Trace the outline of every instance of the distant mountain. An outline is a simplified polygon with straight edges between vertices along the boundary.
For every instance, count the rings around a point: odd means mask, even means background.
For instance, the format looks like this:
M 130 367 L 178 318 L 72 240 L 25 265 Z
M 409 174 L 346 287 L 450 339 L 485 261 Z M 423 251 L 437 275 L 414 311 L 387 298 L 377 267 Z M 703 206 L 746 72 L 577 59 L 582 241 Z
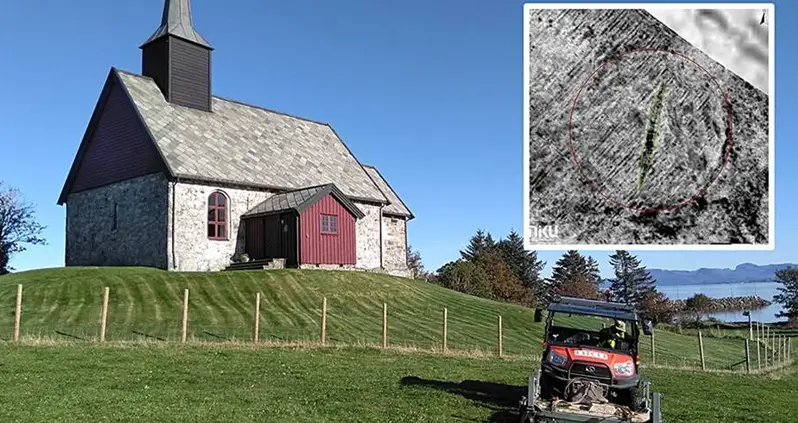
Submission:
M 750 263 L 744 263 L 737 266 L 733 269 L 720 269 L 702 268 L 690 271 L 680 270 L 649 269 L 650 274 L 657 280 L 657 286 L 672 286 L 677 285 L 700 284 L 744 283 L 773 281 L 775 277 L 775 272 L 782 269 L 792 266 L 798 266 L 790 263 L 763 265 L 757 265 Z

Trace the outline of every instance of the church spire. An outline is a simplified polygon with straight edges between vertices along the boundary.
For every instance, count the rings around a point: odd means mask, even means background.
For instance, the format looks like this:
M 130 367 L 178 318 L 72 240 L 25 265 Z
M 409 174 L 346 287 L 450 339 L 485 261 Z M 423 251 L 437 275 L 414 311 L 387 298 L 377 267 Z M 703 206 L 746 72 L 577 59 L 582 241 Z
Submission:
M 142 46 L 142 74 L 153 79 L 168 102 L 179 105 L 210 112 L 212 104 L 211 87 L 211 46 L 193 27 L 189 0 L 165 0 L 161 24 Z
M 193 27 L 191 9 L 189 0 L 165 0 L 161 23 L 157 30 L 150 36 L 144 44 L 145 45 L 163 37 L 170 35 L 192 42 L 207 48 L 212 49 L 210 45 Z

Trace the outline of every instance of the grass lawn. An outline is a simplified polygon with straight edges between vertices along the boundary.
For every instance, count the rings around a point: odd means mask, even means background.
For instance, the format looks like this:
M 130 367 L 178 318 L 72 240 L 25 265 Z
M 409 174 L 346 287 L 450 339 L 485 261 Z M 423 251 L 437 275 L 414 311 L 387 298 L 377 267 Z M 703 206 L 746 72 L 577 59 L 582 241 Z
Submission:
M 2 343 L 0 349 L 0 421 L 15 422 L 257 422 L 461 422 L 466 421 L 515 422 L 515 408 L 534 361 L 444 357 L 430 354 L 402 354 L 367 348 L 326 348 L 292 349 L 150 343 L 99 346 L 90 344 L 20 346 Z M 664 417 L 668 423 L 798 422 L 798 398 L 792 393 L 798 382 L 794 373 L 778 377 L 727 375 L 657 369 L 644 372 L 663 395 Z
M 169 272 L 148 268 L 58 268 L 22 272 L 0 277 L 0 336 L 0 340 L 11 340 L 17 283 L 23 285 L 22 337 L 95 340 L 98 336 L 103 287 L 110 287 L 107 340 L 159 339 L 177 342 L 180 338 L 183 289 L 190 289 L 189 338 L 203 341 L 252 340 L 255 294 L 261 292 L 260 339 L 280 341 L 315 341 L 319 338 L 322 297 L 328 298 L 327 338 L 330 343 L 351 344 L 378 344 L 381 340 L 383 301 L 388 303 L 389 343 L 427 349 L 438 348 L 441 343 L 442 309 L 448 307 L 448 345 L 450 349 L 496 351 L 498 315 L 503 318 L 503 347 L 506 354 L 538 355 L 544 326 L 533 322 L 533 310 L 465 295 L 423 282 L 364 272 L 296 270 L 192 273 Z M 700 362 L 696 338 L 665 331 L 656 331 L 657 363 L 680 366 L 698 366 Z M 744 342 L 736 339 L 705 339 L 706 362 L 710 368 L 722 368 L 745 359 Z M 640 346 L 645 361 L 650 355 L 650 344 L 647 337 Z

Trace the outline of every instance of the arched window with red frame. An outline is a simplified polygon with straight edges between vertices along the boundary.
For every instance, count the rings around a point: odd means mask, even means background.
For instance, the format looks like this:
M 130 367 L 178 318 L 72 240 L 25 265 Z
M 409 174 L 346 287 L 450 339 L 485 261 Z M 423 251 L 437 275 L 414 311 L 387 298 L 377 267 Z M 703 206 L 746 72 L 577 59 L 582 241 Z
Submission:
M 208 209 L 207 234 L 209 239 L 214 240 L 227 240 L 229 202 L 227 196 L 223 193 L 219 191 L 214 191 L 208 198 Z

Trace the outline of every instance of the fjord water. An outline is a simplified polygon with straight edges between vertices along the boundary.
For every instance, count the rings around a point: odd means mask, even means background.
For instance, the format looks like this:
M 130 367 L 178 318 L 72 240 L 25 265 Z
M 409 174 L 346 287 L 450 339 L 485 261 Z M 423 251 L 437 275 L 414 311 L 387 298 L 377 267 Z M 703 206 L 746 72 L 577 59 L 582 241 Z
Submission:
M 668 286 L 660 286 L 656 288 L 670 299 L 675 300 L 680 299 L 684 300 L 698 293 L 702 293 L 713 298 L 749 296 L 758 296 L 769 301 L 773 301 L 773 296 L 777 295 L 780 284 L 776 282 L 753 282 L 747 283 L 705 284 L 676 285 Z M 765 308 L 752 311 L 752 320 L 771 323 L 787 319 L 777 318 L 776 314 L 783 309 L 780 305 L 775 303 Z M 743 316 L 742 311 L 732 312 L 714 313 L 709 315 L 722 321 L 733 322 L 747 321 L 747 317 Z

